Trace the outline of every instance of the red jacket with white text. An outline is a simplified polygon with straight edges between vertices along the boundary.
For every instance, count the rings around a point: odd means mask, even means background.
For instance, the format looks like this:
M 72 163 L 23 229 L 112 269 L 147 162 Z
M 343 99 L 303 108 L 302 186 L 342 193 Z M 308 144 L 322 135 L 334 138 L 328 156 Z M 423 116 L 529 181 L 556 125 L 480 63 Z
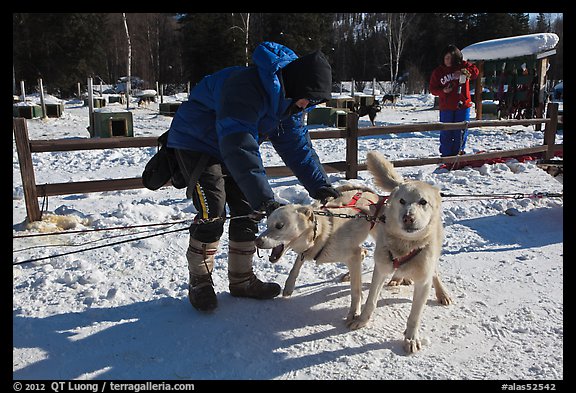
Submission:
M 470 94 L 470 80 L 478 78 L 479 70 L 475 65 L 464 60 L 459 65 L 455 66 L 447 67 L 443 64 L 437 67 L 433 72 L 430 79 L 429 88 L 432 94 L 439 97 L 439 110 L 454 110 L 471 107 L 472 105 Z M 462 86 L 460 94 L 458 93 L 459 89 L 459 80 L 460 70 L 466 68 L 470 73 L 470 77 Z M 443 89 L 450 85 L 454 86 L 450 93 L 444 93 Z M 463 103 L 459 106 L 459 102 Z

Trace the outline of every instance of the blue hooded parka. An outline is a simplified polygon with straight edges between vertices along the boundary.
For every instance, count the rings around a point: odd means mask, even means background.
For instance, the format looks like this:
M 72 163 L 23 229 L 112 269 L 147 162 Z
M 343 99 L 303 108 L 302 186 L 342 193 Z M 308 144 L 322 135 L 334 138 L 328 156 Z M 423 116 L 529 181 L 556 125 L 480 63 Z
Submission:
M 216 158 L 224 164 L 246 197 L 252 208 L 256 210 L 265 202 L 274 199 L 274 194 L 268 182 L 259 151 L 259 144 L 265 140 L 269 140 L 282 159 L 312 196 L 320 187 L 329 185 L 327 176 L 313 147 L 303 119 L 303 112 L 291 115 L 289 109 L 294 100 L 285 96 L 281 69 L 299 57 L 292 50 L 280 44 L 272 42 L 262 42 L 253 53 L 253 65 L 248 67 L 237 66 L 227 68 L 203 78 L 190 93 L 189 100 L 180 105 L 171 124 L 168 136 L 168 147 L 204 153 Z M 331 86 L 327 86 L 328 95 Z

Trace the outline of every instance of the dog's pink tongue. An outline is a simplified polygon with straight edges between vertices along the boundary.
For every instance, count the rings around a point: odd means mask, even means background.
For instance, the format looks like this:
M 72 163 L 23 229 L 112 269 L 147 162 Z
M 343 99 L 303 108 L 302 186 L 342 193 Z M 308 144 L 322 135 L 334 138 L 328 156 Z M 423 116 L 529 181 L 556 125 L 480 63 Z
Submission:
M 283 253 L 284 249 L 284 244 L 280 244 L 272 249 L 269 259 L 269 261 L 273 263 L 278 261 L 281 257 Z

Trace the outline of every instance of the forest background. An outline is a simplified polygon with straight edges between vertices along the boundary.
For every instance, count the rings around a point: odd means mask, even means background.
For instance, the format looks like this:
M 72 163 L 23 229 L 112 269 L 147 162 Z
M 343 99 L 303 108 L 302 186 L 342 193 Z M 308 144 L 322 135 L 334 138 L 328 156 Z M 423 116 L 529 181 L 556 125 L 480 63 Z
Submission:
M 188 83 L 195 84 L 204 76 L 227 66 L 250 64 L 252 51 L 260 42 L 268 40 L 284 44 L 300 55 L 321 49 L 331 61 L 334 82 L 354 80 L 359 81 L 387 81 L 403 83 L 406 94 L 425 93 L 432 70 L 441 62 L 440 53 L 447 44 L 454 44 L 461 48 L 479 41 L 533 33 L 554 32 L 560 37 L 556 57 L 549 70 L 548 79 L 554 81 L 563 80 L 563 14 L 495 13 L 186 13 L 13 13 L 13 77 L 15 94 L 18 87 L 16 82 L 23 80 L 29 86 L 36 86 L 38 78 L 44 79 L 44 90 L 63 99 L 75 95 L 79 81 L 84 84 L 87 77 L 92 77 L 94 82 L 113 85 L 126 75 L 137 76 L 144 84 L 141 88 L 154 88 L 157 81 L 177 91 Z

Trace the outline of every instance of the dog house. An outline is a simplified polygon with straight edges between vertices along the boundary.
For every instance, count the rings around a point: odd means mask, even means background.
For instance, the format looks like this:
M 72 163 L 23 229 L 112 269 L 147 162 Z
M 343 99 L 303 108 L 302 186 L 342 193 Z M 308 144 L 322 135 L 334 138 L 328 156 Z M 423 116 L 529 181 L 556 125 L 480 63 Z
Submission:
M 326 106 L 329 107 L 341 109 L 345 109 L 352 110 L 355 103 L 355 99 L 349 96 L 342 96 L 344 97 L 339 97 L 333 98 L 327 101 Z
M 64 104 L 60 103 L 47 103 L 45 104 L 46 110 L 46 116 L 49 117 L 53 118 L 57 118 L 61 117 L 64 110 Z
M 361 106 L 371 106 L 374 104 L 375 100 L 375 96 L 371 95 L 360 94 L 356 94 L 354 97 L 355 102 L 359 104 Z
M 124 95 L 116 94 L 111 94 L 109 95 L 108 96 L 108 103 L 116 103 L 125 104 L 126 102 L 125 97 Z
M 309 112 L 307 116 L 307 125 L 324 125 L 330 127 L 345 128 L 347 121 L 347 116 L 349 112 L 347 109 L 340 109 L 329 107 L 316 107 Z
M 41 106 L 34 104 L 27 103 L 25 104 L 17 104 L 13 105 L 13 117 L 20 117 L 30 119 L 38 118 L 42 117 L 42 110 Z
M 127 111 L 123 112 L 114 112 L 94 111 L 93 116 L 93 120 L 94 130 L 89 130 L 91 137 L 99 137 L 103 138 L 118 137 L 133 137 L 133 120 L 132 113 Z
M 93 107 L 96 108 L 100 108 L 105 107 L 106 103 L 106 101 L 104 98 L 100 97 L 93 97 Z M 89 103 L 88 98 L 85 98 L 84 101 L 84 106 L 88 106 Z
M 183 102 L 170 102 L 168 103 L 160 103 L 159 106 L 159 112 L 161 115 L 174 116 L 179 107 L 182 103 Z

